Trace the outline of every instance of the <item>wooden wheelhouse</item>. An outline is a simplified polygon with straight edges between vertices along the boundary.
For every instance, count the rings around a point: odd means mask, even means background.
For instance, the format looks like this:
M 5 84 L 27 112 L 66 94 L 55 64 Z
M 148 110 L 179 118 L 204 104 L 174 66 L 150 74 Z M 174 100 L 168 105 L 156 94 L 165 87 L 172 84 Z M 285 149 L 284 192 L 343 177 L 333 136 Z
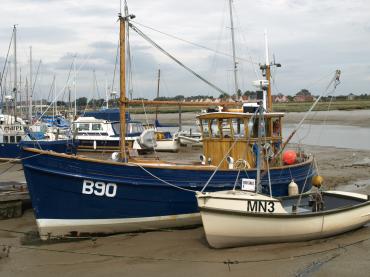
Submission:
M 217 166 L 221 163 L 220 169 L 228 169 L 255 168 L 256 164 L 258 133 L 258 117 L 252 113 L 232 112 L 216 112 L 199 115 L 198 118 L 203 140 L 203 151 L 205 163 L 212 165 Z M 262 145 L 266 155 L 270 157 L 279 152 L 282 145 L 282 120 L 284 113 L 264 113 L 263 134 Z M 281 160 L 278 156 L 270 166 L 280 165 Z

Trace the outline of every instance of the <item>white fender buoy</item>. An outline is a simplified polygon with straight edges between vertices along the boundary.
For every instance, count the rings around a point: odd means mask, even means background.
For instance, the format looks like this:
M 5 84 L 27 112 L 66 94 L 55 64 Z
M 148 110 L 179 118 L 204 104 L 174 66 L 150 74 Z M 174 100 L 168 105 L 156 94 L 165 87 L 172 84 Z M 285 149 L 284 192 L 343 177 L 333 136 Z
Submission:
M 298 185 L 293 181 L 295 180 L 292 180 L 288 186 L 288 194 L 289 196 L 298 195 L 299 193 Z

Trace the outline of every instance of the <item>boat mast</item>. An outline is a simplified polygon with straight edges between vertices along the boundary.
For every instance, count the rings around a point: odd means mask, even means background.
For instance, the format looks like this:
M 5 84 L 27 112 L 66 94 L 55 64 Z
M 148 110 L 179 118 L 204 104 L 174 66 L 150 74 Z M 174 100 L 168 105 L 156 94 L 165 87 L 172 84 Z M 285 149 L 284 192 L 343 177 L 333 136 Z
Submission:
M 159 100 L 158 97 L 159 99 L 159 95 L 160 81 L 160 69 L 158 69 L 158 73 L 157 86 L 157 100 Z M 156 106 L 156 115 L 155 119 L 157 122 L 158 118 L 158 106 Z
M 28 116 L 29 124 L 31 124 L 32 120 L 32 103 L 33 85 L 33 80 L 32 61 L 32 46 L 30 46 L 30 76 L 29 93 L 29 97 L 27 97 L 28 105 Z
M 14 95 L 14 119 L 16 122 L 16 118 L 17 114 L 16 112 L 17 104 L 17 54 L 16 37 L 16 25 L 14 25 L 13 30 L 14 35 L 13 39 L 14 53 L 14 85 L 13 89 Z
M 126 96 L 126 63 L 125 59 L 126 49 L 126 22 L 135 17 L 134 15 L 128 15 L 128 8 L 126 4 L 124 8 L 125 14 L 123 18 L 121 13 L 119 14 L 120 28 L 120 40 L 119 38 L 120 44 L 120 125 L 121 129 L 120 136 L 120 149 L 121 159 L 127 162 L 126 147 L 126 106 L 128 100 Z
M 76 57 L 75 55 L 74 62 L 74 83 L 73 81 L 74 85 L 74 119 L 76 119 L 77 113 L 77 94 L 76 79 L 77 79 L 76 72 Z
M 256 180 L 257 192 L 261 193 L 261 184 L 260 186 L 261 178 L 261 167 L 262 153 L 263 153 L 261 148 L 262 132 L 262 127 L 264 127 L 263 120 L 263 110 L 264 112 L 263 105 L 263 101 L 260 101 L 259 104 L 259 108 L 258 127 L 258 132 L 257 151 L 257 162 L 256 160 L 257 166 L 257 171 Z
M 238 97 L 239 97 L 239 92 L 237 76 L 237 69 L 236 54 L 235 47 L 234 28 L 233 22 L 232 5 L 232 1 L 234 0 L 229 0 L 229 4 L 230 20 L 231 28 L 230 26 L 231 32 L 232 44 L 233 60 L 233 64 L 234 80 L 235 92 Z
M 268 43 L 267 30 L 265 30 L 265 45 L 266 61 L 265 66 L 266 64 L 266 80 L 268 81 L 267 90 L 267 109 L 270 113 L 272 110 L 272 103 L 271 84 L 271 69 L 269 59 Z

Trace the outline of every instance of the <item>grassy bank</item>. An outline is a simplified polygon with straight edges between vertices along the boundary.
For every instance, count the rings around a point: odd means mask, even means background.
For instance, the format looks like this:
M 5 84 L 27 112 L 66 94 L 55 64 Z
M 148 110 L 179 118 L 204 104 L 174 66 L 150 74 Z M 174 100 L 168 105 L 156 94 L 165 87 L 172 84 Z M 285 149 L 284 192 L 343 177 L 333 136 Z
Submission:
M 319 102 L 316 106 L 314 110 L 316 111 L 339 110 L 351 110 L 366 109 L 370 109 L 370 100 L 354 100 L 350 101 L 341 101 L 323 102 Z M 273 107 L 274 111 L 279 112 L 304 112 L 309 110 L 313 103 L 314 102 L 291 102 L 289 103 L 274 103 Z M 160 113 L 178 113 L 179 109 L 175 106 L 161 106 L 158 111 Z M 182 107 L 182 112 L 198 112 L 202 109 L 198 107 Z M 129 109 L 131 113 L 143 113 L 144 109 L 140 107 L 130 107 Z M 156 109 L 155 107 L 146 107 L 145 109 L 146 113 L 155 113 Z
M 354 100 L 350 101 L 341 101 L 323 102 L 319 102 L 316 106 L 314 110 L 316 111 L 339 110 L 351 110 L 366 109 L 370 109 L 370 100 Z M 283 112 L 301 112 L 308 111 L 311 106 L 312 106 L 313 102 L 307 102 L 295 103 L 276 103 L 273 105 L 274 111 Z

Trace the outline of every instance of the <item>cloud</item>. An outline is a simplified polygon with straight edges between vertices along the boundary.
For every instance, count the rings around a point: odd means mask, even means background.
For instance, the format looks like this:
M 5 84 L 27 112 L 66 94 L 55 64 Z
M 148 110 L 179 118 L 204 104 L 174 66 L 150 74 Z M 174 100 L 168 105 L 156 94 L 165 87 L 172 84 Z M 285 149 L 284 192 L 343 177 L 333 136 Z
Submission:
M 264 28 L 268 29 L 270 56 L 274 53 L 277 61 L 284 66 L 273 74 L 280 89 L 285 94 L 293 94 L 317 80 L 322 79 L 338 68 L 342 69 L 343 81 L 338 90 L 345 92 L 367 91 L 370 86 L 368 62 L 365 57 L 370 56 L 370 39 L 369 32 L 370 4 L 365 0 L 344 1 L 267 0 L 258 1 L 245 0 L 233 2 L 234 21 L 239 79 L 241 90 L 252 89 L 251 81 L 261 77 L 258 71 L 258 64 L 265 61 L 264 38 Z M 76 1 L 72 0 L 1 0 L 0 35 L 0 56 L 5 57 L 11 35 L 13 24 L 18 23 L 18 54 L 19 64 L 24 74 L 28 74 L 28 47 L 32 44 L 34 51 L 35 68 L 38 60 L 42 59 L 42 72 L 44 76 L 40 82 L 40 94 L 47 94 L 52 75 L 56 74 L 60 84 L 65 80 L 74 56 L 78 56 L 76 65 L 79 70 L 79 93 L 88 95 L 91 90 L 92 71 L 95 70 L 100 86 L 104 87 L 105 79 L 112 80 L 117 51 L 118 31 L 117 15 L 119 8 L 119 1 L 83 0 Z M 129 1 L 130 13 L 137 15 L 135 22 L 141 23 L 147 26 L 223 53 L 219 54 L 180 40 L 175 39 L 138 25 L 150 37 L 185 64 L 223 89 L 229 91 L 233 90 L 230 27 L 228 1 L 198 0 L 177 1 L 169 0 L 154 1 L 148 0 Z M 154 48 L 132 31 L 130 36 L 133 64 L 133 76 L 135 92 L 144 97 L 154 97 L 157 70 L 161 68 L 163 76 L 163 92 L 189 95 L 202 92 L 214 95 L 218 94 Z M 317 84 L 314 91 L 320 91 L 321 87 Z

